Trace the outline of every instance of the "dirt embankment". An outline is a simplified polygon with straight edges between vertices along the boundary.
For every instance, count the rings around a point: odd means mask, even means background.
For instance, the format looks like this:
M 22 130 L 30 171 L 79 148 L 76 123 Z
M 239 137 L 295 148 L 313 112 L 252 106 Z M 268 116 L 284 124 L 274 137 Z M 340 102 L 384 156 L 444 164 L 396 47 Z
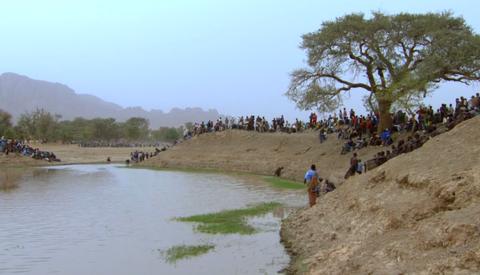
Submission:
M 282 237 L 288 249 L 294 257 L 294 262 L 290 271 L 294 273 L 327 274 L 480 274 L 480 144 L 480 116 L 459 125 L 451 131 L 433 138 L 416 151 L 396 157 L 380 167 L 366 174 L 349 179 L 335 191 L 320 198 L 317 205 L 312 208 L 300 210 L 285 221 L 282 228 Z
M 329 135 L 328 140 L 321 145 L 316 132 L 311 132 L 291 134 L 281 133 L 260 133 L 236 130 L 230 130 L 223 132 L 203 134 L 175 146 L 160 154 L 156 157 L 144 162 L 140 165 L 167 168 L 179 168 L 208 169 L 224 171 L 243 172 L 265 175 L 273 175 L 277 168 L 284 167 L 282 171 L 282 177 L 297 181 L 303 181 L 304 173 L 312 163 L 316 164 L 321 176 L 329 179 L 336 183 L 341 182 L 348 167 L 351 154 L 340 155 L 341 148 L 345 141 L 337 139 L 335 135 Z M 360 159 L 366 160 L 379 150 L 379 146 L 360 150 Z

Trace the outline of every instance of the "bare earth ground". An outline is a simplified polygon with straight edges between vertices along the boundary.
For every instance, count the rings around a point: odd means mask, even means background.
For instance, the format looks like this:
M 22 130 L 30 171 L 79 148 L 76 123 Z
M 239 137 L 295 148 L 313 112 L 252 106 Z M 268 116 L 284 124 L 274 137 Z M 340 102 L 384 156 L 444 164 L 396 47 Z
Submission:
M 311 132 L 291 134 L 281 133 L 262 133 L 234 130 L 204 134 L 191 139 L 175 146 L 140 165 L 167 168 L 179 168 L 208 169 L 224 171 L 244 172 L 263 175 L 273 175 L 277 167 L 284 167 L 282 177 L 296 181 L 303 181 L 304 174 L 311 164 L 316 163 L 321 176 L 327 178 L 336 183 L 342 182 L 346 171 L 349 166 L 349 160 L 352 154 L 340 155 L 341 147 L 345 141 L 337 139 L 335 135 L 330 135 L 326 142 L 320 144 L 316 132 Z M 362 150 L 358 156 L 363 160 L 367 160 L 382 148 L 377 147 Z
M 318 204 L 312 208 L 300 210 L 287 218 L 282 227 L 282 235 L 287 247 L 294 256 L 294 262 L 290 272 L 295 273 L 324 274 L 480 274 L 480 144 L 480 116 L 461 124 L 451 131 L 436 137 L 429 141 L 421 148 L 411 153 L 399 156 L 367 174 L 349 179 L 335 191 L 320 198 Z

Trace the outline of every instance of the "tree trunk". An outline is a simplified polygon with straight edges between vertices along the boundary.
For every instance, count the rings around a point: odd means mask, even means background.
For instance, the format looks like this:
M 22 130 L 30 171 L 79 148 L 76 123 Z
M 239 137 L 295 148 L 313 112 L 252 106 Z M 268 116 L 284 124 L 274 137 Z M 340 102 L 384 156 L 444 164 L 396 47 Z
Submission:
M 386 129 L 386 128 L 391 129 L 393 125 L 392 117 L 391 116 L 390 111 L 392 104 L 392 102 L 388 100 L 378 100 L 379 114 L 379 122 L 377 131 L 380 133 L 381 132 Z

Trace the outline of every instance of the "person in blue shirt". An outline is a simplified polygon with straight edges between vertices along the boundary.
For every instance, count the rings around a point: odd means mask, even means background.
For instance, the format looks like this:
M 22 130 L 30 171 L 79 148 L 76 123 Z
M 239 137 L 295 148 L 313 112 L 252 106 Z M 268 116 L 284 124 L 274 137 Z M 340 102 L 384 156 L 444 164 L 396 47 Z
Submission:
M 314 206 L 316 203 L 318 187 L 319 187 L 318 172 L 317 174 L 316 168 L 314 164 L 312 164 L 310 168 L 306 173 L 304 179 L 304 183 L 308 184 L 308 190 L 307 188 L 309 203 L 310 207 Z
M 389 129 L 387 128 L 382 132 L 380 137 L 384 146 L 387 146 L 394 142 L 393 141 L 391 137 L 391 133 Z
M 304 179 L 304 184 L 311 182 L 312 179 L 317 173 L 315 164 L 312 164 L 310 168 L 306 173 Z

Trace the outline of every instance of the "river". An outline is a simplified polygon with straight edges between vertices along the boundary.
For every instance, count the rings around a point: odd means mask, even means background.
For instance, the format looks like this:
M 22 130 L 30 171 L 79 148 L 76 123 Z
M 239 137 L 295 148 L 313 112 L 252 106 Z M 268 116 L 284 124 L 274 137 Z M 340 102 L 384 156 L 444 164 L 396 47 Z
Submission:
M 43 168 L 23 172 L 15 177 L 15 187 L 0 191 L 0 274 L 218 274 L 274 274 L 286 267 L 290 260 L 279 240 L 280 222 L 289 210 L 283 208 L 263 216 L 250 219 L 250 224 L 259 229 L 259 233 L 251 235 L 212 235 L 195 232 L 194 224 L 178 222 L 174 218 L 238 208 L 257 203 L 275 201 L 290 207 L 305 206 L 305 192 L 276 189 L 263 182 L 247 177 L 216 174 L 130 169 L 114 165 L 78 165 Z M 215 245 L 215 249 L 204 255 L 171 263 L 165 260 L 165 251 L 174 245 L 197 245 L 206 243 Z

